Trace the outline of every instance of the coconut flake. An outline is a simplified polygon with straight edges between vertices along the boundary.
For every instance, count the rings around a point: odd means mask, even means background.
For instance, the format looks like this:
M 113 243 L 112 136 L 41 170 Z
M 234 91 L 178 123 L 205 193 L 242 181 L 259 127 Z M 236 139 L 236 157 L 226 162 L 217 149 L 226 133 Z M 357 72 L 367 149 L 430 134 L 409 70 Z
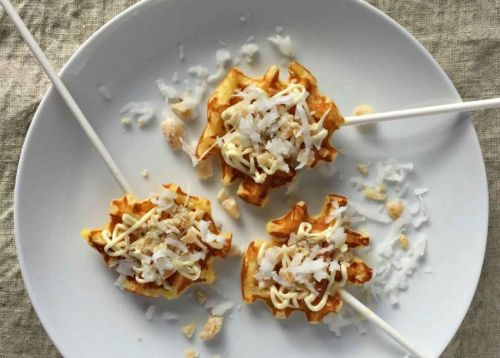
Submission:
M 429 216 L 427 208 L 425 206 L 422 195 L 417 195 L 418 199 L 418 209 L 416 212 L 412 211 L 416 214 L 412 220 L 412 223 L 415 228 L 419 228 L 421 225 L 429 220 Z
M 101 85 L 98 87 L 98 91 L 101 96 L 108 101 L 110 101 L 112 100 L 112 96 L 110 91 L 105 85 Z
M 166 101 L 170 99 L 173 99 L 178 97 L 178 93 L 176 89 L 173 87 L 166 84 L 163 79 L 157 79 L 155 82 L 159 91 L 161 95 Z
M 268 37 L 268 40 L 285 56 L 290 58 L 294 57 L 294 52 L 291 39 L 289 35 L 284 37 L 278 34 L 276 34 L 273 36 Z
M 430 190 L 427 188 L 417 188 L 415 189 L 414 190 L 414 194 L 418 196 L 421 195 L 422 195 L 428 192 Z
M 243 45 L 240 49 L 240 53 L 245 61 L 248 63 L 252 63 L 255 57 L 259 50 L 259 48 L 256 44 L 252 43 L 248 43 Z
M 188 70 L 188 72 L 189 74 L 194 76 L 199 79 L 204 79 L 208 78 L 209 74 L 209 73 L 208 69 L 200 65 L 195 65 L 197 66 L 191 66 Z
M 413 163 L 409 162 L 410 163 L 399 163 L 394 159 L 387 159 L 389 160 L 378 162 L 377 165 L 377 170 L 380 183 L 384 180 L 388 181 L 397 182 L 402 182 L 406 178 L 408 171 L 410 171 L 414 168 Z
M 179 44 L 178 49 L 179 55 L 179 59 L 180 61 L 184 61 L 185 59 L 185 45 L 183 44 Z
M 234 303 L 230 301 L 228 301 L 216 305 L 212 308 L 211 313 L 212 315 L 219 316 L 223 316 L 226 312 L 230 310 L 234 307 Z
M 151 321 L 153 317 L 156 307 L 154 305 L 150 305 L 147 309 L 145 313 L 146 320 Z
M 355 201 L 351 200 L 349 203 L 349 207 L 356 213 L 358 213 L 368 219 L 378 222 L 383 223 L 388 223 L 392 221 L 388 216 L 381 213 L 378 209 L 373 207 L 369 205 L 364 205 Z
M 160 317 L 162 320 L 169 321 L 173 321 L 178 320 L 180 316 L 178 314 L 170 312 L 165 311 L 161 313 Z
M 145 126 L 154 116 L 154 109 L 152 105 L 148 102 L 128 102 L 120 111 L 121 115 L 126 114 L 126 118 L 132 118 L 136 119 L 139 127 L 141 128 Z M 123 124 L 123 117 L 122 122 Z

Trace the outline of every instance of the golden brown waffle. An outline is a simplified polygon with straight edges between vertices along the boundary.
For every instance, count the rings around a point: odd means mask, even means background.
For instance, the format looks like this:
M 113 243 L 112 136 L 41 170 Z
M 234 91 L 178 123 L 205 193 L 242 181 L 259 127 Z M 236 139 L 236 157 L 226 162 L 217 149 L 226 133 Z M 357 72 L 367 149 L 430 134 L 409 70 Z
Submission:
M 210 201 L 196 196 L 188 195 L 181 190 L 181 188 L 173 184 L 165 184 L 163 188 L 176 193 L 175 202 L 180 205 L 184 205 L 191 210 L 197 210 L 203 212 L 203 220 L 209 221 L 209 230 L 216 235 L 220 234 L 226 239 L 222 249 L 215 249 L 210 247 L 206 256 L 200 263 L 202 268 L 200 277 L 197 280 L 193 281 L 183 276 L 176 272 L 166 279 L 171 288 L 168 290 L 153 283 L 139 283 L 132 277 L 127 276 L 123 282 L 122 287 L 130 291 L 144 296 L 155 297 L 163 296 L 168 299 L 172 299 L 176 298 L 189 287 L 195 284 L 210 284 L 214 282 L 215 278 L 215 272 L 213 266 L 213 261 L 215 257 L 223 258 L 228 254 L 231 247 L 231 233 L 220 233 L 212 218 Z M 153 208 L 154 204 L 148 199 L 142 201 L 138 201 L 131 195 L 128 194 L 120 198 L 113 200 L 110 205 L 109 211 L 110 219 L 106 227 L 111 233 L 117 224 L 122 223 L 122 218 L 123 214 L 127 213 L 137 218 L 141 217 Z M 104 250 L 105 242 L 101 234 L 104 228 L 97 228 L 93 229 L 84 229 L 81 234 L 88 242 L 90 246 L 94 247 L 103 257 L 108 266 L 112 266 L 115 261 L 120 258 L 107 255 Z
M 306 101 L 315 121 L 318 122 L 326 111 L 330 111 L 324 120 L 324 127 L 329 132 L 319 149 L 314 148 L 314 160 L 307 166 L 313 168 L 320 162 L 332 162 L 335 158 L 336 152 L 330 143 L 331 136 L 335 130 L 341 126 L 344 120 L 333 101 L 319 93 L 316 79 L 307 69 L 297 62 L 290 62 L 289 67 L 289 80 L 283 83 L 279 78 L 279 70 L 277 66 L 271 66 L 262 78 L 252 78 L 246 75 L 240 69 L 233 68 L 215 90 L 208 102 L 208 122 L 198 141 L 195 153 L 198 159 L 205 158 L 214 154 L 218 156 L 221 164 L 222 180 L 225 185 L 229 184 L 241 178 L 237 193 L 243 200 L 253 205 L 262 206 L 266 204 L 269 190 L 283 185 L 291 181 L 296 174 L 295 170 L 291 168 L 289 173 L 281 171 L 267 177 L 263 183 L 257 183 L 249 176 L 228 165 L 224 160 L 219 149 L 215 144 L 217 137 L 225 136 L 226 130 L 221 115 L 223 111 L 238 102 L 238 98 L 234 96 L 235 92 L 253 84 L 261 88 L 270 96 L 286 88 L 289 83 L 302 84 L 309 93 Z
M 298 308 L 290 307 L 279 309 L 274 306 L 270 297 L 270 292 L 269 288 L 260 289 L 254 275 L 258 272 L 258 255 L 260 247 L 267 242 L 264 241 L 254 241 L 249 246 L 244 256 L 241 273 L 241 286 L 244 303 L 252 303 L 259 299 L 263 300 L 270 309 L 275 317 L 281 319 L 287 318 L 293 311 L 303 311 L 310 323 L 319 323 L 327 314 L 339 312 L 343 304 L 342 300 L 338 293 L 330 294 L 324 307 L 316 312 L 311 311 L 300 299 Z M 268 222 L 267 229 L 272 238 L 267 244 L 267 248 L 274 246 L 280 247 L 285 244 L 292 233 L 297 233 L 300 223 L 305 222 L 312 224 L 312 232 L 320 232 L 332 224 L 327 221 L 328 214 L 335 202 L 338 207 L 343 207 L 347 205 L 347 201 L 345 197 L 334 195 L 328 195 L 326 199 L 320 214 L 313 216 L 308 216 L 307 205 L 303 202 L 297 203 L 288 213 L 281 217 Z M 369 281 L 372 276 L 372 269 L 361 259 L 355 256 L 352 252 L 353 248 L 369 245 L 369 238 L 346 228 L 347 239 L 345 243 L 349 249 L 343 254 L 350 263 L 347 272 L 347 282 L 351 284 L 360 285 Z M 316 284 L 318 292 L 324 291 L 326 287 L 326 279 Z M 336 282 L 342 279 L 338 270 L 335 276 Z

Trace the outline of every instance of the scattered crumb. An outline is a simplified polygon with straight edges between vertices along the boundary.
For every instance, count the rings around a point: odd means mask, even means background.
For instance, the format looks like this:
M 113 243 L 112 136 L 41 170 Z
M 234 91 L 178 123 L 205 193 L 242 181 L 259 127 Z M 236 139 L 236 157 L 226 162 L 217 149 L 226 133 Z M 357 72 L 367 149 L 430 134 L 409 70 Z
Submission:
M 121 124 L 125 127 L 130 127 L 132 123 L 131 119 L 128 117 L 122 117 L 121 120 Z
M 403 201 L 399 200 L 395 200 L 387 203 L 386 206 L 387 211 L 390 217 L 394 220 L 398 219 L 402 214 L 404 210 L 404 205 Z
M 199 338 L 203 340 L 211 340 L 215 338 L 219 333 L 222 327 L 223 319 L 223 317 L 219 316 L 210 316 L 205 323 L 200 333 Z
M 181 327 L 181 333 L 188 338 L 192 338 L 196 330 L 196 326 L 194 323 L 190 323 Z
M 242 309 L 242 305 L 240 303 L 237 307 L 238 310 L 241 310 Z
M 252 42 L 255 40 L 255 36 L 254 35 L 250 35 L 252 36 L 249 36 L 246 40 L 247 43 Z
M 366 176 L 368 173 L 368 166 L 366 164 L 360 163 L 356 165 L 356 167 L 361 174 Z
M 247 22 L 246 21 L 246 17 L 245 16 L 241 16 L 240 18 L 240 22 L 243 23 Z
M 405 250 L 408 250 L 409 248 L 409 240 L 407 236 L 403 234 L 401 234 L 399 238 L 399 242 L 401 247 Z
M 217 200 L 221 203 L 225 200 L 229 198 L 230 197 L 226 192 L 224 188 L 222 188 L 217 195 Z
M 201 290 L 197 290 L 196 293 L 196 299 L 199 304 L 202 305 L 206 302 L 208 298 L 207 294 L 203 291 Z
M 148 179 L 149 177 L 149 171 L 146 169 L 144 169 L 141 174 L 141 175 L 144 179 Z
M 230 249 L 229 254 L 229 256 L 243 256 L 245 250 L 239 245 L 233 244 Z
M 240 215 L 240 210 L 236 201 L 233 197 L 231 197 L 222 201 L 221 205 L 231 218 L 235 219 L 239 219 Z
M 385 188 L 384 184 L 380 184 L 374 188 L 365 188 L 363 191 L 363 195 L 368 199 L 379 201 L 383 201 L 386 199 Z
M 189 348 L 185 350 L 185 358 L 197 358 L 199 357 L 199 353 L 195 350 L 191 348 Z
M 196 167 L 196 171 L 197 177 L 203 180 L 205 180 L 212 177 L 213 175 L 213 167 L 211 159 L 209 159 L 211 158 L 199 161 Z
M 176 150 L 181 148 L 182 144 L 182 138 L 184 134 L 184 127 L 181 121 L 176 118 L 172 117 L 167 117 L 160 125 L 162 133 L 166 142 L 169 144 L 172 149 Z
M 275 29 L 275 33 L 278 34 L 279 34 L 283 33 L 284 29 L 282 26 L 277 26 Z
M 219 40 L 219 42 L 218 43 L 222 46 L 224 47 L 228 45 L 227 44 L 225 41 Z
M 373 113 L 374 111 L 373 107 L 369 105 L 365 104 L 363 104 L 356 107 L 353 112 L 353 115 L 358 116 Z

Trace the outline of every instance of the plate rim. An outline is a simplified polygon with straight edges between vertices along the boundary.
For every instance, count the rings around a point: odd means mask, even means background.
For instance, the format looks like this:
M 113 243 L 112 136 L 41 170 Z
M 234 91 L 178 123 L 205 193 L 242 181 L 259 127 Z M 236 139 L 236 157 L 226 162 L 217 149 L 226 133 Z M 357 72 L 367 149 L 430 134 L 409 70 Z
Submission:
M 17 167 L 14 191 L 14 212 L 13 216 L 14 228 L 14 238 L 19 265 L 23 280 L 28 296 L 36 314 L 52 343 L 61 354 L 66 355 L 56 337 L 56 330 L 46 323 L 45 315 L 34 299 L 33 289 L 25 265 L 22 253 L 23 247 L 20 237 L 20 231 L 18 218 L 20 189 L 23 185 L 23 171 L 26 164 L 25 160 L 28 145 L 35 130 L 34 128 L 48 100 L 56 92 L 52 84 L 50 85 L 37 108 L 31 121 L 23 143 Z M 479 283 L 484 263 L 489 227 L 489 189 L 485 163 L 477 132 L 472 122 L 470 115 L 463 119 L 471 122 L 474 133 L 474 145 L 480 159 L 481 175 L 479 179 L 483 184 L 485 199 L 485 221 L 483 225 L 484 237 L 481 249 L 481 259 L 478 266 L 476 262 L 474 290 L 466 297 L 467 308 L 462 314 L 453 332 L 439 350 L 439 355 L 441 355 L 455 336 L 469 311 Z M 353 4 L 364 7 L 383 19 L 400 32 L 403 36 L 420 50 L 439 73 L 445 81 L 446 85 L 457 101 L 462 102 L 462 98 L 453 83 L 439 63 L 429 52 L 407 29 L 381 10 L 362 0 L 355 0 Z M 99 28 L 80 45 L 64 64 L 58 74 L 63 79 L 68 69 L 84 50 L 92 46 L 93 42 L 118 22 L 126 18 L 133 12 L 145 6 L 151 6 L 162 1 L 159 0 L 140 0 L 114 16 Z

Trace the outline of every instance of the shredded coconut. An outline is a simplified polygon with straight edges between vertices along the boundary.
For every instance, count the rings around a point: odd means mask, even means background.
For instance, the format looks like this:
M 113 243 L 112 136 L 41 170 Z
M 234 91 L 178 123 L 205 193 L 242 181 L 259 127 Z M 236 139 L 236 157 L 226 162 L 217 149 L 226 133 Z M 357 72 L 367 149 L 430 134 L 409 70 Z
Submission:
M 168 100 L 174 99 L 178 97 L 178 93 L 176 89 L 172 86 L 167 85 L 163 79 L 157 79 L 155 82 L 160 93 L 166 102 L 168 102 Z
M 252 63 L 259 50 L 258 46 L 256 44 L 252 43 L 247 43 L 242 46 L 240 50 L 240 53 L 245 61 L 248 63 Z
M 179 315 L 175 313 L 165 311 L 161 313 L 160 317 L 162 320 L 169 321 L 174 321 L 179 319 Z
M 284 37 L 279 34 L 276 34 L 273 36 L 268 37 L 268 40 L 285 56 L 290 58 L 294 57 L 294 52 L 290 36 L 286 36 Z
M 142 128 L 151 121 L 154 116 L 154 109 L 152 105 L 148 102 L 129 102 L 121 109 L 120 114 L 122 114 L 122 124 L 127 125 L 132 117 L 134 119 L 137 121 L 139 127 Z
M 227 312 L 231 310 L 234 306 L 234 303 L 232 302 L 229 301 L 214 305 L 211 311 L 212 315 L 217 316 L 222 316 Z
M 147 309 L 145 313 L 146 320 L 151 321 L 153 317 L 156 307 L 154 305 L 150 305 Z
M 105 85 L 101 85 L 98 87 L 98 91 L 99 93 L 105 100 L 110 101 L 112 100 L 112 96 L 110 91 Z
M 205 79 L 209 77 L 209 73 L 208 69 L 200 65 L 195 65 L 197 66 L 191 66 L 188 70 L 188 72 L 189 74 L 194 76 L 199 79 Z

